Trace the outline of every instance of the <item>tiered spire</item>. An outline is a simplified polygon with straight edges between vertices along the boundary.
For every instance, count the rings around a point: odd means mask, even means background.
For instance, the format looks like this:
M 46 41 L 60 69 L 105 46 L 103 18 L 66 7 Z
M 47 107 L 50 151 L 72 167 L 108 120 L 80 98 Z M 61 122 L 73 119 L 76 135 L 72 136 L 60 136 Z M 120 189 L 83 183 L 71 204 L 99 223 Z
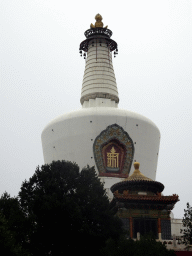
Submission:
M 95 17 L 96 20 L 95 25 L 91 24 L 90 26 L 91 28 L 84 32 L 87 39 L 82 42 L 79 49 L 81 55 L 83 55 L 86 60 L 86 64 L 85 69 L 83 81 L 81 95 L 81 104 L 83 105 L 85 101 L 87 102 L 92 99 L 102 98 L 103 99 L 108 99 L 115 102 L 117 104 L 119 101 L 117 86 L 112 61 L 112 54 L 113 50 L 115 57 L 118 52 L 117 43 L 110 38 L 112 34 L 111 30 L 107 29 L 107 26 L 103 28 L 102 16 L 98 13 Z

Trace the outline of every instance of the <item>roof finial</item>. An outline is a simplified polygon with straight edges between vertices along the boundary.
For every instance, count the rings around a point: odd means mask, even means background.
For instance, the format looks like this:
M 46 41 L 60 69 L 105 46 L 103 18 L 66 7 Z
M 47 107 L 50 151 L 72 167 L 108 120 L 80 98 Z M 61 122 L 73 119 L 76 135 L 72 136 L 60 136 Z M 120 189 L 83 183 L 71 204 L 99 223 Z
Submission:
M 98 13 L 95 17 L 96 21 L 94 26 L 91 22 L 90 28 L 103 28 L 103 27 L 102 16 Z M 107 26 L 105 27 L 104 28 L 105 28 L 109 27 Z
M 134 166 L 135 170 L 139 170 L 140 163 L 138 162 L 134 162 Z
M 141 173 L 139 169 L 140 163 L 138 162 L 134 162 L 134 167 L 135 169 L 131 176 L 130 176 L 124 180 L 130 180 L 128 181 L 133 180 L 148 180 L 152 181 L 151 179 L 145 176 Z

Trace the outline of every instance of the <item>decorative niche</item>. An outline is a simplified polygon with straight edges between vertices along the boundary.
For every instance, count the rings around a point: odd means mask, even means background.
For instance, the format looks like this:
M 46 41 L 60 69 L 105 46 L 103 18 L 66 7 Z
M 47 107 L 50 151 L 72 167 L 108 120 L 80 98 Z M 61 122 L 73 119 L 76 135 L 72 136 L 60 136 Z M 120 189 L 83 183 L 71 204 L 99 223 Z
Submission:
M 113 177 L 126 178 L 130 171 L 134 155 L 134 145 L 132 140 L 126 131 L 120 126 L 115 124 L 109 126 L 98 135 L 95 140 L 93 146 L 93 151 L 96 164 L 99 172 L 99 176 Z

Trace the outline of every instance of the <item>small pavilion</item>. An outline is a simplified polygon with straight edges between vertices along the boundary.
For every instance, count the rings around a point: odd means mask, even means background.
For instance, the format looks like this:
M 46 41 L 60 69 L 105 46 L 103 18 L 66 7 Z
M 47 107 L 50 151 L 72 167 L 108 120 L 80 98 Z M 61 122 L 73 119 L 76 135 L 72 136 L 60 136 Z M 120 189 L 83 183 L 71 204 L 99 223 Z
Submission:
M 131 238 L 135 238 L 139 239 L 139 237 L 144 235 L 148 233 L 153 233 L 156 239 L 163 240 L 167 240 L 171 239 L 171 225 L 170 214 L 176 202 L 179 201 L 178 195 L 174 194 L 171 196 L 165 196 L 161 194 L 164 189 L 164 185 L 161 183 L 148 178 L 141 173 L 139 169 L 140 164 L 135 161 L 134 166 L 135 169 L 132 175 L 122 181 L 115 184 L 111 188 L 114 197 L 111 203 L 112 208 L 115 210 L 117 216 L 122 220 L 124 227 L 128 232 L 128 236 Z

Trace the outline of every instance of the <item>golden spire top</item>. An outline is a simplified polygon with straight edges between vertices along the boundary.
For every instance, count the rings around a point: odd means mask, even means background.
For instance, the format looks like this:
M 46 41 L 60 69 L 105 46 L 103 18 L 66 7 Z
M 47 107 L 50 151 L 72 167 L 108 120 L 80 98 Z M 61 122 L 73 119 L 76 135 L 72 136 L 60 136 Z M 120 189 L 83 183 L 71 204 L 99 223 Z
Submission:
M 102 19 L 103 19 L 101 15 L 98 13 L 95 17 L 96 21 L 94 26 L 91 22 L 90 28 L 103 28 L 103 25 Z M 105 28 L 109 27 L 107 26 L 105 27 L 104 28 Z
M 152 181 L 152 179 L 148 178 L 141 173 L 139 169 L 140 163 L 138 162 L 134 162 L 134 167 L 135 169 L 132 175 L 125 179 L 127 181 L 135 180 L 136 181 L 141 180 L 145 180 Z

